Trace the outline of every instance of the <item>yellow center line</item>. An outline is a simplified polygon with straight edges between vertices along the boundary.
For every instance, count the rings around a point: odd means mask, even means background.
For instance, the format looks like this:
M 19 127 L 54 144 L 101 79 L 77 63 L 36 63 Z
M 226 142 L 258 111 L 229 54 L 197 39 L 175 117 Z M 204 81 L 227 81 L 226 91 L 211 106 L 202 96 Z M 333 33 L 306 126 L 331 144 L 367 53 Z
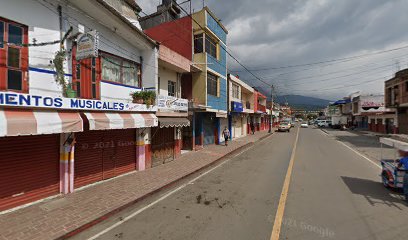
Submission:
M 289 187 L 291 179 L 292 172 L 294 164 L 295 157 L 298 140 L 299 134 L 299 128 L 298 128 L 294 145 L 291 155 L 290 163 L 289 164 L 285 179 L 280 198 L 279 203 L 274 222 L 271 236 L 270 240 L 279 240 L 281 230 L 282 222 L 284 214 L 286 202 L 288 194 Z

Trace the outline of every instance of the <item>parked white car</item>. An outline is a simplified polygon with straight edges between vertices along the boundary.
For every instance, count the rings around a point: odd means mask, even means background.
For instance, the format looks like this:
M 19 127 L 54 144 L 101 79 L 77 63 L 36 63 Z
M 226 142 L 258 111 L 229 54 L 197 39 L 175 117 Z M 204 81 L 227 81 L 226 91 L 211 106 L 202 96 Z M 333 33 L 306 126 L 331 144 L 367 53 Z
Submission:
M 329 127 L 331 123 L 331 121 L 329 120 L 318 120 L 317 126 L 320 127 Z

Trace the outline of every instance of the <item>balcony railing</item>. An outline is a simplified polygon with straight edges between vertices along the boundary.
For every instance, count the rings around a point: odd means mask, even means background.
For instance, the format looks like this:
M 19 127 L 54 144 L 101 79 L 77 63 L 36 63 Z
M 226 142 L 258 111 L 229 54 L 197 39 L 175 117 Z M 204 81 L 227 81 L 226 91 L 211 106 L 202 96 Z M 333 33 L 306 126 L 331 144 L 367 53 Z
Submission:
M 258 107 L 257 110 L 262 112 L 266 112 L 266 106 L 259 104 L 258 103 Z

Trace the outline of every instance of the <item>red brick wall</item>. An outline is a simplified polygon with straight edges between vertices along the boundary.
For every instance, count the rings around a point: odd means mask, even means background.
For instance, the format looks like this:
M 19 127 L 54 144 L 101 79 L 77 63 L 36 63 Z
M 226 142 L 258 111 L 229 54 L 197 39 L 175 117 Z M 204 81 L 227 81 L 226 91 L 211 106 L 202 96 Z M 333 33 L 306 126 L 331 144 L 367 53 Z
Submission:
M 145 30 L 145 32 L 148 36 L 157 41 L 176 52 L 188 59 L 192 61 L 192 43 L 193 39 L 192 32 L 192 19 L 188 17 L 186 17 L 170 22 L 164 23 L 158 26 Z

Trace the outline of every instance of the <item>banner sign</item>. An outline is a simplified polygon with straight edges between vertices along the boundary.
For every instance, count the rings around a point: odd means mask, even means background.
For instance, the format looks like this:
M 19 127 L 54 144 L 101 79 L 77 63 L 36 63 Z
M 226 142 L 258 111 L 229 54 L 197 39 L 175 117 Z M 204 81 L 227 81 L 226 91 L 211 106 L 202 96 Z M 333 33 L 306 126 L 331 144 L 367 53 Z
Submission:
M 382 102 L 366 101 L 365 101 L 361 103 L 361 106 L 365 108 L 376 108 L 383 107 L 384 105 L 384 103 Z
M 165 96 L 159 95 L 157 100 L 158 104 L 158 109 L 168 110 L 183 111 L 188 111 L 188 100 L 186 99 L 182 99 L 169 96 Z
M 152 112 L 157 111 L 157 106 L 151 106 L 147 107 L 147 105 L 116 101 L 104 101 L 87 99 L 69 98 L 52 97 L 33 95 L 10 92 L 0 92 L 0 106 L 18 107 L 35 108 L 44 108 L 53 109 L 72 110 L 95 111 L 106 111 L 129 112 Z
M 98 32 L 94 30 L 83 34 L 80 34 L 78 37 L 77 43 L 76 60 L 80 60 L 94 57 L 98 57 L 99 42 L 98 38 L 99 40 Z
M 380 95 L 381 96 L 362 96 L 360 97 L 362 112 L 374 112 L 372 111 L 380 112 L 385 111 L 385 109 L 384 96 Z
M 239 102 L 232 101 L 231 104 L 231 110 L 235 112 L 243 112 L 243 104 Z

